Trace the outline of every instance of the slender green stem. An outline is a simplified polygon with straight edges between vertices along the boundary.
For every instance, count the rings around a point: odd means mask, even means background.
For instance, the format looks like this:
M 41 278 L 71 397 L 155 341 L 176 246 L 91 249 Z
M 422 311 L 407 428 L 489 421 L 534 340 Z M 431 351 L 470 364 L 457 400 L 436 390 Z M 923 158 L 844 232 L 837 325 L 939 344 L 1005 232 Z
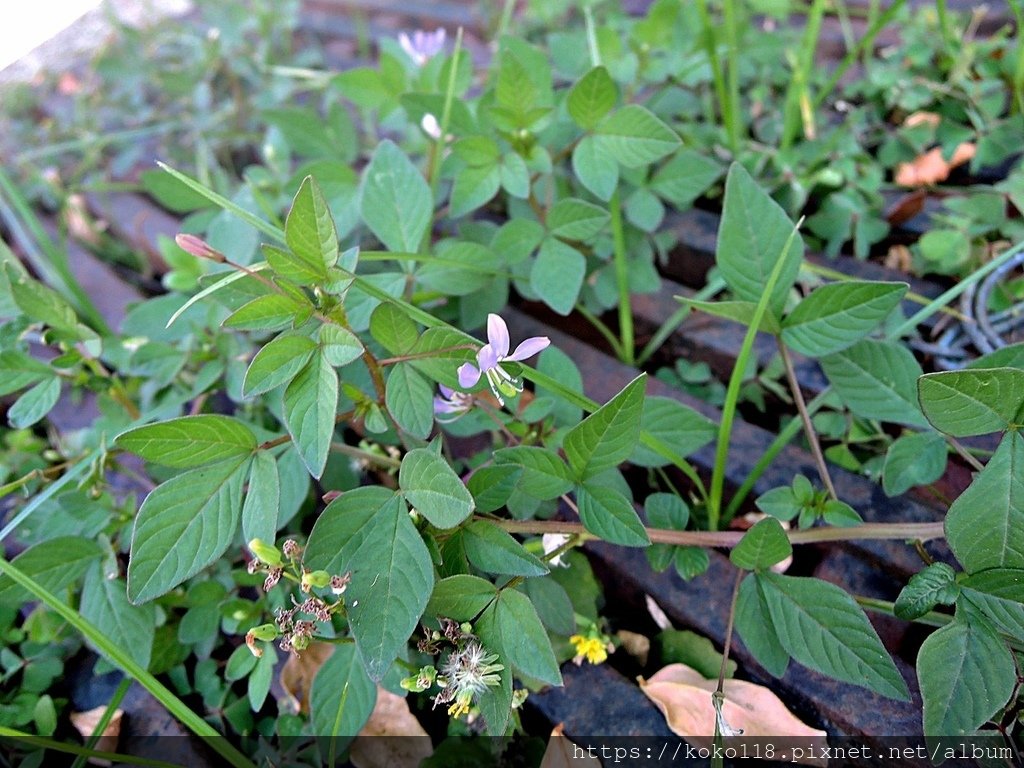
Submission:
M 457 31 L 455 43 L 452 55 L 450 59 L 449 77 L 446 85 L 445 96 L 439 127 L 440 131 L 434 143 L 428 175 L 431 190 L 432 200 L 436 201 L 438 187 L 440 179 L 440 168 L 449 126 L 458 70 L 458 66 L 462 45 L 463 30 L 460 26 Z M 421 254 L 429 248 L 431 234 L 429 230 L 424 235 L 424 239 L 420 249 Z
M 585 308 L 582 304 L 578 304 L 574 310 L 587 320 L 602 336 L 612 349 L 614 355 L 619 359 L 623 359 L 624 355 L 623 349 L 618 339 L 607 325 L 598 317 Z
M 741 114 L 739 76 L 740 53 L 738 39 L 738 23 L 736 5 L 736 0 L 723 0 L 724 25 L 728 52 L 728 96 L 730 104 L 729 112 L 730 119 L 727 125 L 731 151 L 735 157 L 739 153 L 740 147 L 740 118 Z
M 159 768 L 181 768 L 180 765 L 155 759 L 129 755 L 113 752 L 100 751 L 39 736 L 22 732 L 5 726 L 0 726 L 0 737 L 19 741 L 31 746 L 79 756 L 74 765 L 78 765 L 80 760 L 84 761 L 90 758 L 94 758 L 117 764 L 126 764 Z
M 707 0 L 697 0 L 696 4 L 703 28 L 701 36 L 705 51 L 711 70 L 715 93 L 723 123 L 731 142 L 733 132 L 731 127 L 734 121 L 731 111 L 731 105 L 727 93 L 726 82 L 717 50 L 717 43 L 716 26 L 712 21 Z M 732 152 L 736 152 L 736 146 L 731 146 Z
M 951 52 L 953 41 L 946 0 L 936 0 L 936 10 L 938 18 L 940 31 L 944 47 L 944 52 L 947 58 L 952 56 Z
M 1013 102 L 1018 113 L 1024 115 L 1024 37 L 1020 34 L 1024 27 L 1024 9 L 1020 0 L 1010 0 L 1010 5 L 1015 17 L 1017 30 L 1017 54 L 1015 66 L 1012 77 L 1013 95 Z
M 834 500 L 838 499 L 824 456 L 798 381 L 795 372 L 791 357 L 785 344 L 780 337 L 778 341 L 778 345 L 785 370 L 789 387 L 803 425 L 806 436 L 816 463 L 820 478 L 830 496 Z
M 896 617 L 894 602 L 861 596 L 855 596 L 856 602 L 863 608 L 890 616 Z M 931 611 L 914 620 L 919 623 L 935 627 L 942 627 L 953 621 L 953 615 Z
M 739 592 L 745 573 L 742 569 L 738 569 L 731 598 L 721 663 L 719 673 L 717 691 L 720 694 L 724 693 L 724 682 L 728 665 L 728 661 L 730 652 Z
M 799 222 L 791 232 L 778 257 L 764 286 L 732 371 L 723 406 L 708 501 L 708 526 L 711 531 L 717 530 L 721 517 L 725 472 L 727 464 L 732 425 L 735 418 L 742 383 L 753 348 L 754 342 L 763 318 L 767 312 L 774 288 L 786 264 L 789 251 L 798 233 Z
M 672 313 L 661 325 L 637 357 L 634 363 L 641 368 L 647 361 L 676 330 L 691 312 L 690 307 L 684 305 Z M 691 297 L 695 300 L 702 301 L 710 299 L 725 287 L 725 281 L 717 276 Z
M 596 32 L 592 9 L 590 5 L 584 5 L 583 7 L 588 47 L 592 67 L 599 67 L 602 63 L 596 35 Z
M 815 64 L 815 55 L 817 50 L 826 4 L 825 0 L 814 0 L 806 18 L 800 53 L 788 87 L 784 103 L 783 131 L 780 143 L 782 150 L 791 146 L 797 134 L 797 129 L 801 122 L 801 101 L 810 104 L 809 87 L 810 78 Z
M 516 0 L 505 0 L 502 10 L 495 36 L 496 41 L 501 39 L 508 31 L 516 4 Z
M 127 651 L 116 644 L 101 630 L 6 559 L 0 556 L 0 570 L 75 628 L 129 675 L 135 679 L 148 691 L 175 717 L 194 733 L 199 736 L 229 764 L 238 768 L 255 768 L 254 764 L 242 754 L 204 720 L 180 700 L 177 696 L 134 660 Z
M 132 684 L 132 678 L 126 677 L 121 681 L 103 714 L 86 741 L 85 746 L 86 750 L 93 750 L 106 730 L 116 711 Z M 84 768 L 88 757 L 84 752 L 77 756 L 71 768 Z
M 620 193 L 617 188 L 610 199 L 611 226 L 613 238 L 613 254 L 615 274 L 618 292 L 618 313 L 622 360 L 629 365 L 633 365 L 635 357 L 635 345 L 629 281 L 629 272 L 623 226 Z
M 331 451 L 349 456 L 356 459 L 389 467 L 398 469 L 401 465 L 401 460 L 390 456 L 379 454 L 340 442 L 331 442 Z

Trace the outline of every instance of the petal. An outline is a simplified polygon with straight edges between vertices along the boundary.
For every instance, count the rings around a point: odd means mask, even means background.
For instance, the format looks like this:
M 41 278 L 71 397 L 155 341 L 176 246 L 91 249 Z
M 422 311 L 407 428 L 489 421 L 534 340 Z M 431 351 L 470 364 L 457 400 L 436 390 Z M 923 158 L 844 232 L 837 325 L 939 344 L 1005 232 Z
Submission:
M 435 415 L 451 414 L 462 409 L 455 404 L 436 395 L 433 399 L 433 411 Z
M 454 390 L 442 384 L 438 385 L 441 395 L 446 399 L 451 399 L 455 393 Z
M 496 367 L 499 357 L 491 343 L 481 348 L 477 355 L 477 362 L 481 372 L 485 372 Z
M 401 32 L 398 36 L 398 41 L 401 48 L 411 58 L 416 58 L 416 52 L 413 43 L 405 32 Z
M 460 386 L 464 388 L 468 389 L 476 385 L 480 378 L 481 373 L 477 368 L 470 363 L 466 363 L 459 367 L 457 372 Z
M 492 313 L 488 315 L 487 328 L 489 345 L 494 349 L 497 359 L 502 359 L 506 357 L 509 351 L 510 345 L 509 335 L 507 326 L 504 320 L 496 314 Z
M 523 361 L 545 349 L 550 345 L 550 339 L 547 337 L 531 337 L 520 343 L 512 354 L 507 359 L 513 361 Z

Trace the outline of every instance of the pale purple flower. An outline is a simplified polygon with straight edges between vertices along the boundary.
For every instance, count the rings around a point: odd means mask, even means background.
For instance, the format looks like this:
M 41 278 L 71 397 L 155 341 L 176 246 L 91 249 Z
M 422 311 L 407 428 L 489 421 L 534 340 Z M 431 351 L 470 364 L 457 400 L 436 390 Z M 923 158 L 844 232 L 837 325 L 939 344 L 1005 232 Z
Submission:
M 486 377 L 492 392 L 500 404 L 504 405 L 503 396 L 512 397 L 522 391 L 521 379 L 513 377 L 499 364 L 504 361 L 522 361 L 538 353 L 550 345 L 549 337 L 531 337 L 519 344 L 513 352 L 509 355 L 510 343 L 507 325 L 503 319 L 493 313 L 488 315 L 487 327 L 488 343 L 481 348 L 477 354 L 477 366 L 467 362 L 458 368 L 459 383 L 465 390 L 474 387 L 482 376 Z
M 433 399 L 433 409 L 436 420 L 441 423 L 449 423 L 470 410 L 472 403 L 472 396 L 467 394 L 458 392 L 447 387 L 443 384 L 439 384 L 440 395 L 435 395 Z
M 422 67 L 425 63 L 443 49 L 446 38 L 446 32 L 444 28 L 439 28 L 431 33 L 420 30 L 414 31 L 411 37 L 403 32 L 398 34 L 398 41 L 402 49 L 413 61 L 418 67 Z

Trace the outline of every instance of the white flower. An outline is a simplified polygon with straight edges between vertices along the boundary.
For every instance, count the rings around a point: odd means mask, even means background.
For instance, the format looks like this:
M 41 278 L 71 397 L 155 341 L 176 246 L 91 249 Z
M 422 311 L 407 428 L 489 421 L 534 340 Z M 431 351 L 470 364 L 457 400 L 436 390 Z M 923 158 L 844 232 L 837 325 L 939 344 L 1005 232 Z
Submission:
M 403 32 L 399 34 L 398 41 L 402 49 L 413 61 L 418 67 L 422 67 L 426 62 L 443 49 L 446 37 L 446 32 L 444 28 L 439 28 L 431 33 L 420 30 L 414 31 L 411 37 Z
M 430 137 L 435 140 L 440 139 L 441 135 L 441 128 L 435 116 L 430 113 L 425 113 L 420 124 L 423 131 Z

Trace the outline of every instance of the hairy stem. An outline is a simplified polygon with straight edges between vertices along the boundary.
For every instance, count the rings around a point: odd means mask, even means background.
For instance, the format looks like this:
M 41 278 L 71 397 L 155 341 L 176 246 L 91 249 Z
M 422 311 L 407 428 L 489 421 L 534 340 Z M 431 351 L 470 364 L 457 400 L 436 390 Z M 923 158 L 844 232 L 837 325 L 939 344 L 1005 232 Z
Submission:
M 789 387 L 800 416 L 809 445 L 816 463 L 820 478 L 833 501 L 838 499 L 813 423 L 797 379 L 791 357 L 784 342 L 779 337 L 778 345 L 784 366 Z

